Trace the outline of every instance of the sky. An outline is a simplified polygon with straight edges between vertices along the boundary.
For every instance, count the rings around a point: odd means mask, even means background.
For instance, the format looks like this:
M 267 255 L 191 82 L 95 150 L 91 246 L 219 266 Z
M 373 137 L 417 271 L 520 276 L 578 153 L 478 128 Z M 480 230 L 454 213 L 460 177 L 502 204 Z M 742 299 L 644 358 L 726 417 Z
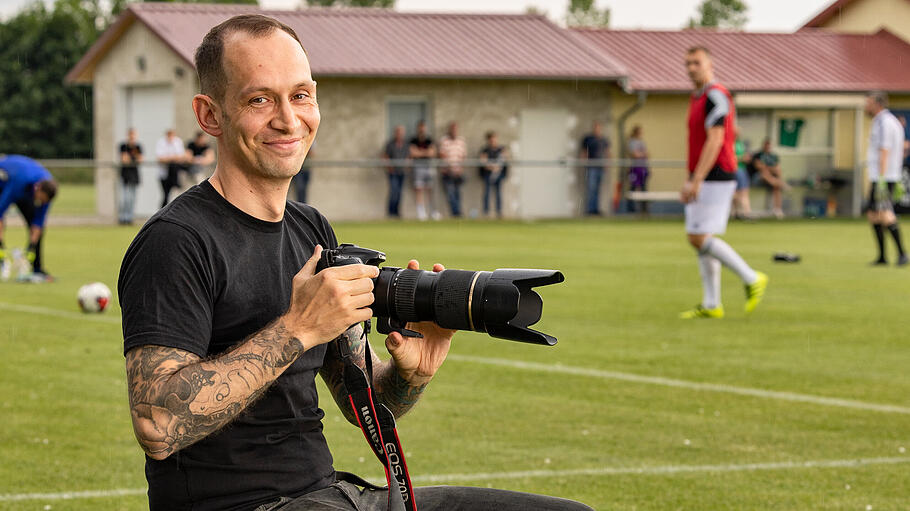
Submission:
M 611 28 L 621 28 L 678 29 L 694 14 L 700 0 L 596 0 L 598 7 L 609 7 L 611 11 Z M 569 0 L 396 0 L 396 9 L 402 11 L 483 12 L 523 13 L 530 6 L 535 6 L 555 21 L 562 21 Z M 835 0 L 746 0 L 749 10 L 749 20 L 745 29 L 752 31 L 764 31 L 785 32 L 795 30 Z M 0 17 L 7 18 L 29 3 L 42 0 L 0 0 Z M 259 0 L 261 7 L 269 9 L 296 9 L 304 0 Z M 53 0 L 43 0 L 48 3 Z

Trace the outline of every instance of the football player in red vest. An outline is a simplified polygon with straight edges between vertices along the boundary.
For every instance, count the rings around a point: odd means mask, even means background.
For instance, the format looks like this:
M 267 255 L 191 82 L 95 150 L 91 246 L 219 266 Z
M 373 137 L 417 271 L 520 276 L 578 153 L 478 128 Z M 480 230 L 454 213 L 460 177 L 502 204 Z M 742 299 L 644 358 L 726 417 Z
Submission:
M 680 192 L 681 201 L 685 204 L 686 231 L 689 241 L 696 250 L 703 287 L 703 300 L 694 309 L 680 313 L 680 318 L 723 318 L 724 311 L 721 301 L 720 266 L 724 265 L 738 275 L 745 285 L 746 298 L 745 311 L 750 314 L 762 299 L 769 279 L 764 273 L 753 270 L 733 248 L 717 236 L 724 234 L 729 216 L 731 201 L 736 188 L 735 176 L 737 161 L 734 148 L 736 115 L 732 97 L 728 90 L 714 81 L 712 60 L 709 50 L 697 45 L 687 51 L 685 61 L 687 72 L 694 86 L 688 114 L 688 177 Z

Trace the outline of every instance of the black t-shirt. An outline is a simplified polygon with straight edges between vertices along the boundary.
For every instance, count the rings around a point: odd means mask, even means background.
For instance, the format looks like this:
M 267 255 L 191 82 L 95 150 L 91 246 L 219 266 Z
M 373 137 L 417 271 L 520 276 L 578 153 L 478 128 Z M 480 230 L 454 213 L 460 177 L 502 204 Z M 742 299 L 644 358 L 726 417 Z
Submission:
M 118 287 L 123 319 L 124 352 L 141 345 L 161 345 L 188 351 L 202 357 L 217 355 L 261 329 L 286 311 L 290 302 L 292 279 L 312 254 L 317 243 L 328 249 L 338 245 L 329 222 L 310 206 L 288 201 L 282 222 L 266 222 L 247 215 L 224 199 L 207 180 L 182 194 L 148 221 L 131 244 L 122 263 Z M 323 411 L 319 409 L 315 378 L 326 354 L 326 344 L 307 351 L 273 383 L 265 394 L 224 429 L 160 461 L 145 458 L 151 510 L 217 510 L 250 509 L 281 496 L 298 496 L 334 483 L 332 458 L 322 432 Z
M 127 153 L 129 156 L 130 163 L 126 164 L 121 164 L 121 177 L 124 183 L 131 184 L 139 184 L 138 158 L 142 153 L 141 144 L 130 144 L 126 142 L 120 145 L 120 153 Z
M 777 166 L 779 163 L 779 157 L 776 153 L 760 151 L 752 155 L 747 164 L 747 170 L 751 177 L 760 172 L 755 162 L 760 161 L 769 168 Z
M 415 136 L 410 141 L 410 145 L 414 145 L 419 149 L 426 149 L 430 148 L 433 144 L 432 138 L 428 137 L 421 139 Z M 421 160 L 430 158 L 423 156 L 414 159 L 419 159 Z
M 592 133 L 585 136 L 581 143 L 581 149 L 586 151 L 588 159 L 602 159 L 610 146 L 609 140 L 602 136 L 596 136 Z
M 500 145 L 494 148 L 488 145 L 481 149 L 480 154 L 486 156 L 488 165 L 501 165 L 500 172 L 501 177 L 507 175 L 508 167 L 503 156 L 505 146 Z M 484 176 L 492 174 L 492 171 L 482 164 L 479 169 L 480 175 Z
M 209 144 L 205 143 L 200 144 L 196 144 L 195 139 L 185 146 L 190 150 L 194 158 L 202 155 L 210 148 Z

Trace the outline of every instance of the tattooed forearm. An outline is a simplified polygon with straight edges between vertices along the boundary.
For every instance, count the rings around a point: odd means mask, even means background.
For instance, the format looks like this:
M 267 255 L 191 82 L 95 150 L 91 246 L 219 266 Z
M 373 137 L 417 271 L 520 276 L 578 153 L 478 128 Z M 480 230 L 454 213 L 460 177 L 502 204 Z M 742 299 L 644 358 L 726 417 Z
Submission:
M 380 402 L 386 405 L 396 418 L 405 414 L 416 404 L 427 385 L 425 384 L 414 386 L 401 377 L 393 362 L 389 361 L 374 376 L 374 388 Z
M 366 369 L 366 356 L 371 356 L 374 374 L 372 383 L 374 397 L 377 403 L 385 404 L 396 417 L 400 417 L 414 406 L 427 385 L 412 386 L 401 376 L 392 361 L 382 362 L 371 348 L 367 354 L 362 327 L 358 325 L 345 332 L 335 341 L 347 343 L 350 349 L 353 362 L 362 369 Z M 320 372 L 341 411 L 347 420 L 357 426 L 357 420 L 353 413 L 343 381 L 344 363 L 340 357 L 336 346 L 330 345 Z
M 213 433 L 228 423 L 259 397 L 280 374 L 303 353 L 304 347 L 300 340 L 289 335 L 282 324 L 275 322 L 223 354 L 208 360 L 179 349 L 148 345 L 132 349 L 127 353 L 126 363 L 132 419 L 137 438 L 149 456 L 155 459 L 161 459 Z

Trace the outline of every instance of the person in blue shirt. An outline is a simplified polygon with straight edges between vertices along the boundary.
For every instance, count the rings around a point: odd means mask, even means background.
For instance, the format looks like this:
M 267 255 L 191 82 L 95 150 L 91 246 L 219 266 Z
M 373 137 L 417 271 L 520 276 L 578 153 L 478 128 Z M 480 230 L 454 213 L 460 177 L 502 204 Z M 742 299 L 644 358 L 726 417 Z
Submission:
M 583 138 L 580 145 L 579 160 L 584 161 L 586 190 L 585 194 L 585 214 L 591 216 L 601 215 L 600 206 L 600 189 L 606 167 L 601 160 L 607 159 L 611 157 L 609 140 L 602 133 L 602 126 L 600 122 L 595 121 L 592 126 L 592 131 Z
M 28 225 L 28 245 L 26 256 L 33 268 L 33 280 L 38 278 L 50 280 L 42 267 L 41 246 L 45 224 L 50 204 L 57 192 L 57 184 L 50 172 L 33 159 L 19 155 L 0 155 L 0 261 L 6 259 L 3 237 L 5 226 L 3 220 L 6 211 L 11 205 L 15 204 Z

